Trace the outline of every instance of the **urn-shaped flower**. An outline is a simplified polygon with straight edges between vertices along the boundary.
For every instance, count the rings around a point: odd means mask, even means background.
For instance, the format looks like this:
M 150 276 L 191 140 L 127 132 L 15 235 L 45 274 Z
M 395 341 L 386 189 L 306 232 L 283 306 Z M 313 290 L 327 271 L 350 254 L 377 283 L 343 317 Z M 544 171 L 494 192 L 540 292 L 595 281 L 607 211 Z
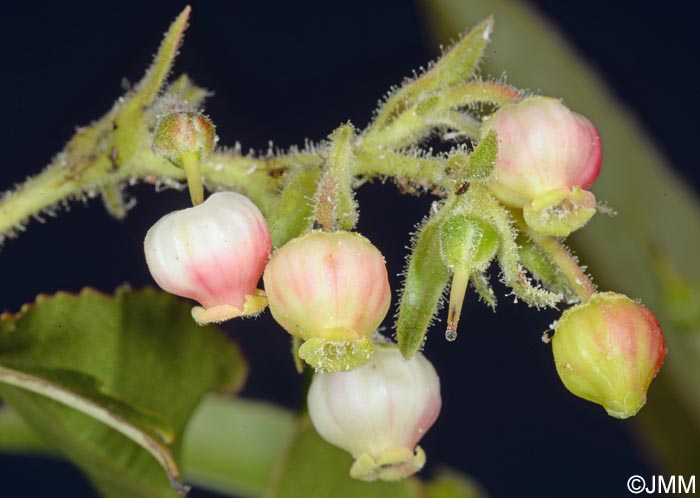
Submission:
M 274 253 L 265 270 L 264 283 L 271 313 L 277 322 L 291 334 L 305 340 L 298 352 L 300 357 L 319 371 L 339 371 L 357 367 L 369 359 L 373 348 L 369 337 L 386 316 L 390 303 L 390 291 L 385 261 L 380 251 L 365 238 L 357 233 L 312 231 L 289 242 Z
M 371 360 L 360 368 L 348 372 L 326 373 L 316 373 L 308 394 L 309 412 L 316 430 L 325 440 L 351 453 L 356 460 L 349 471 L 352 477 L 364 480 L 397 480 L 413 474 L 422 468 L 426 459 L 424 451 L 417 444 L 436 419 L 441 409 L 440 385 L 439 378 L 432 365 L 422 354 L 418 353 L 406 360 L 395 345 L 378 344 Z
M 634 415 L 644 406 L 649 385 L 662 366 L 667 350 L 661 329 L 655 317 L 648 309 L 627 297 L 616 293 L 597 293 L 588 302 L 568 309 L 557 323 L 552 345 L 557 371 L 567 389 L 577 396 L 602 405 L 611 416 L 618 418 L 627 418 Z
M 192 309 L 193 316 L 198 323 L 218 322 L 234 317 L 256 313 L 265 308 L 266 300 L 256 288 L 271 252 L 271 239 L 268 227 L 259 209 L 245 196 L 231 191 L 212 194 L 203 204 L 168 214 L 159 220 L 147 233 L 144 244 L 147 263 L 152 276 L 161 288 L 173 294 L 194 299 L 202 305 Z
M 587 118 L 571 111 L 556 99 L 543 97 L 529 97 L 517 103 L 506 105 L 485 121 L 482 131 L 484 137 L 491 131 L 495 131 L 498 139 L 498 153 L 493 173 L 488 185 L 496 197 L 509 207 L 523 208 L 525 220 L 534 230 L 547 235 L 565 236 L 584 225 L 595 213 L 596 202 L 593 194 L 587 191 L 599 174 L 602 156 L 600 140 L 595 127 Z

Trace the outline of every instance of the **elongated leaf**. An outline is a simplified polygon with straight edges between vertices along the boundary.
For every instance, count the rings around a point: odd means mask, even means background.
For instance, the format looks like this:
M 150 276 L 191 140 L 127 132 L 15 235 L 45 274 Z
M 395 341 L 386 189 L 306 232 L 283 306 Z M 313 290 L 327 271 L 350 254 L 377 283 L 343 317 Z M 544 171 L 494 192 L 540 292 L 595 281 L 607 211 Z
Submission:
M 93 378 L 70 370 L 38 368 L 20 363 L 21 370 L 8 368 L 0 365 L 0 383 L 35 393 L 81 412 L 121 433 L 151 454 L 163 468 L 171 479 L 176 479 L 179 475 L 179 470 L 167 445 L 174 437 L 172 430 L 159 416 L 141 410 L 102 393 L 98 389 L 99 383 Z
M 151 290 L 133 291 L 122 289 L 112 297 L 87 289 L 79 295 L 60 293 L 52 297 L 40 296 L 34 305 L 27 305 L 16 315 L 3 314 L 0 326 L 0 394 L 52 445 L 81 467 L 106 497 L 169 497 L 177 495 L 168 481 L 178 477 L 177 467 L 185 424 L 204 393 L 211 390 L 231 390 L 241 385 L 245 375 L 245 365 L 237 349 L 212 327 L 200 328 L 191 319 L 188 305 L 169 295 Z

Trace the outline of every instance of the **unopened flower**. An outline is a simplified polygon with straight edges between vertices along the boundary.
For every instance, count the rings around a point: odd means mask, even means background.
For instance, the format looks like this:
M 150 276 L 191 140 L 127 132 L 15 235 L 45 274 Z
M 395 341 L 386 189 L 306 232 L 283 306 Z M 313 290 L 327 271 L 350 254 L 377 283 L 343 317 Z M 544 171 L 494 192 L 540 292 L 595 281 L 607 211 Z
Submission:
M 661 329 L 654 315 L 645 307 L 623 295 L 609 292 L 596 294 L 587 302 L 567 310 L 557 324 L 552 344 L 557 371 L 567 389 L 577 396 L 602 405 L 611 416 L 618 418 L 627 418 L 634 415 L 644 406 L 649 385 L 662 366 L 667 350 Z
M 274 253 L 265 270 L 263 279 L 271 313 L 277 322 L 291 334 L 305 340 L 298 352 L 300 357 L 319 371 L 332 371 L 345 370 L 359 366 L 368 360 L 373 350 L 369 337 L 384 319 L 390 304 L 390 290 L 384 258 L 377 248 L 359 234 L 341 231 L 334 232 L 312 231 L 289 242 Z
M 440 385 L 439 378 L 431 363 L 419 352 L 406 361 L 395 345 L 378 344 L 371 360 L 360 368 L 347 372 L 319 373 L 315 375 L 308 394 L 308 404 L 310 416 L 317 431 L 325 440 L 351 453 L 356 460 L 350 470 L 351 477 L 370 481 L 378 479 L 392 481 L 412 475 L 423 467 L 426 459 L 424 451 L 417 444 L 437 418 L 441 408 Z
M 596 202 L 594 195 L 586 190 L 591 186 L 599 174 L 602 156 L 600 140 L 595 127 L 587 118 L 571 111 L 555 99 L 543 97 L 529 97 L 517 103 L 504 106 L 486 121 L 482 129 L 482 135 L 486 136 L 492 130 L 496 132 L 498 140 L 498 154 L 495 167 L 488 185 L 496 197 L 509 207 L 523 208 L 525 220 L 530 227 L 543 234 L 559 236 L 565 236 L 584 225 L 595 214 Z
M 239 316 L 257 313 L 265 307 L 267 301 L 256 288 L 271 250 L 271 240 L 268 227 L 259 209 L 245 196 L 231 191 L 212 194 L 203 204 L 171 213 L 163 217 L 148 231 L 144 243 L 145 255 L 151 274 L 161 288 L 173 294 L 194 299 L 202 305 L 192 309 L 193 316 L 198 323 L 218 322 Z
M 153 151 L 167 159 L 176 166 L 184 169 L 193 205 L 203 203 L 203 188 L 200 167 L 200 162 L 206 160 L 212 153 L 217 140 L 214 124 L 209 118 L 199 113 L 191 112 L 177 112 L 164 116 L 158 123 L 155 130 L 152 147 Z
M 209 118 L 199 113 L 191 112 L 176 112 L 164 116 L 158 123 L 154 134 L 153 151 L 179 166 L 182 167 L 183 157 L 189 154 L 193 154 L 200 160 L 206 160 L 211 154 L 217 141 L 214 124 Z

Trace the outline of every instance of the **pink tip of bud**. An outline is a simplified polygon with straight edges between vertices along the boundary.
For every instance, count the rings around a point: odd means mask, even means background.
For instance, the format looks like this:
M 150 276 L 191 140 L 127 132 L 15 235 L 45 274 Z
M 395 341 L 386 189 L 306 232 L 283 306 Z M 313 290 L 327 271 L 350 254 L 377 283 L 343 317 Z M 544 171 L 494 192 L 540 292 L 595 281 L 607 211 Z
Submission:
M 256 289 L 271 250 L 271 238 L 266 222 L 257 207 L 245 196 L 230 191 L 212 194 L 203 204 L 171 213 L 163 217 L 148 231 L 144 243 L 145 255 L 151 274 L 161 288 L 171 293 L 196 300 L 204 307 L 193 308 L 193 314 L 199 323 L 218 321 L 260 311 L 265 305 L 265 300 Z

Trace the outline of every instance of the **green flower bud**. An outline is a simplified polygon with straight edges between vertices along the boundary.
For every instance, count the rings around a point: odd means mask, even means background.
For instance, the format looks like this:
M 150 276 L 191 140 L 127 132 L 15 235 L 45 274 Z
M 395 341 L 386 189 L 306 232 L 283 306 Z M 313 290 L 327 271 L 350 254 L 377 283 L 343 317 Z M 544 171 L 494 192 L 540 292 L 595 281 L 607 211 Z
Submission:
M 441 255 L 444 263 L 453 273 L 448 314 L 448 322 L 446 334 L 447 340 L 454 341 L 457 336 L 457 327 L 464 299 L 470 276 L 473 271 L 484 271 L 488 266 L 495 255 L 498 248 L 498 234 L 494 228 L 482 220 L 472 217 L 459 215 L 451 218 L 443 225 L 440 238 Z
M 616 293 L 597 293 L 588 302 L 568 309 L 557 323 L 552 343 L 555 363 L 559 375 L 567 389 L 577 396 L 602 405 L 611 416 L 623 419 L 635 415 L 645 404 L 648 387 L 660 369 L 667 352 L 665 341 L 660 327 L 655 317 L 648 309 L 627 297 Z

